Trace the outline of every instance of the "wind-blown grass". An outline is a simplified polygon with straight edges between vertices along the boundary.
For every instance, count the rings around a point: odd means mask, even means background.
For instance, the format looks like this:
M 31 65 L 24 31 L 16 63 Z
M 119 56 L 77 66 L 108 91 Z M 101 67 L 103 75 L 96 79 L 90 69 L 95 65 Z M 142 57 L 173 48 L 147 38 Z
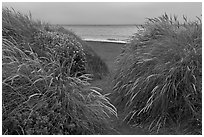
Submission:
M 70 35 L 57 31 L 52 32 L 47 30 L 41 25 L 33 21 L 29 18 L 19 13 L 14 12 L 7 9 L 3 9 L 3 20 L 2 57 L 2 89 L 2 100 L 3 98 L 2 107 L 2 124 L 3 134 L 85 134 L 103 134 L 107 132 L 107 130 L 111 130 L 111 125 L 108 120 L 112 116 L 118 116 L 115 107 L 111 104 L 106 96 L 101 94 L 101 88 L 93 87 L 89 84 L 91 74 L 86 74 L 86 56 L 82 45 L 70 32 Z
M 160 129 L 167 127 L 172 128 L 173 126 L 180 129 L 183 134 L 202 134 L 202 128 L 202 73 L 202 24 L 200 20 L 193 22 L 188 22 L 184 16 L 184 24 L 179 24 L 175 16 L 173 20 L 172 18 L 165 15 L 162 17 L 151 19 L 143 26 L 143 30 L 134 36 L 132 41 L 128 44 L 126 46 L 118 58 L 118 67 L 114 81 L 115 83 L 113 96 L 115 96 L 115 103 L 118 109 L 124 110 L 127 114 L 123 120 L 134 126 L 141 126 L 146 127 L 151 131 L 161 131 Z
M 87 63 L 86 64 L 86 71 L 89 73 L 93 74 L 94 77 L 92 78 L 97 79 L 101 79 L 108 74 L 109 74 L 109 71 L 107 66 L 101 58 L 96 54 L 92 48 L 88 46 L 88 45 L 85 41 L 81 40 L 81 38 L 73 33 L 73 32 L 67 30 L 62 27 L 58 26 L 52 26 L 46 23 L 45 30 L 51 32 L 56 32 L 54 31 L 60 32 L 64 34 L 68 34 L 72 39 L 76 39 L 83 47 L 86 58 Z
M 84 72 L 93 74 L 93 78 L 95 79 L 99 79 L 105 76 L 109 73 L 107 65 L 101 59 L 87 44 L 87 43 L 83 41 L 76 35 L 74 33 L 67 30 L 60 26 L 55 26 L 40 22 L 41 21 L 36 21 L 32 20 L 32 18 L 31 14 L 28 16 L 15 11 L 11 11 L 10 9 L 4 8 L 3 7 L 2 18 L 2 27 L 3 25 L 2 31 L 4 35 L 4 38 L 6 38 L 12 42 L 17 42 L 18 45 L 20 49 L 25 50 L 29 49 L 30 46 L 38 55 L 39 56 L 44 57 L 47 51 L 43 51 L 50 45 L 55 46 L 56 42 L 55 43 L 49 38 L 45 40 L 39 39 L 34 39 L 35 37 L 39 37 L 39 35 L 43 35 L 44 39 L 45 38 L 47 34 L 42 34 L 44 33 L 48 33 L 49 37 L 52 33 L 56 33 L 52 35 L 60 35 L 59 39 L 64 39 L 62 40 L 63 42 L 70 41 L 65 44 L 71 45 L 69 44 L 79 45 L 77 46 L 82 46 L 82 48 L 83 48 L 86 60 L 85 65 L 86 66 Z M 38 45 L 35 43 L 42 43 L 45 45 Z M 30 44 L 29 46 L 27 45 Z

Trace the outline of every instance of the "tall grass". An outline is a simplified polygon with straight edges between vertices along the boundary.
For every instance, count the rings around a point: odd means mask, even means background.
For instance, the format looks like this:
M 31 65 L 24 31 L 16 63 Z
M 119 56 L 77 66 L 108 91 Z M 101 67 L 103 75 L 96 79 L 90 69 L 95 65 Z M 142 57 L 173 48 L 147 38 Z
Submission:
M 43 26 L 39 25 L 26 16 L 7 9 L 3 9 L 3 22 L 2 55 L 2 75 L 3 73 L 2 84 L 3 89 L 2 92 L 2 111 L 3 115 L 2 120 L 3 134 L 85 134 L 104 134 L 112 128 L 109 122 L 111 116 L 117 116 L 116 108 L 111 104 L 106 96 L 101 94 L 101 89 L 96 87 L 92 87 L 89 82 L 91 74 L 86 74 L 86 56 L 83 47 L 72 34 L 67 34 L 56 31 L 51 32 L 43 29 Z M 27 29 L 25 25 L 29 26 Z
M 88 46 L 88 45 L 85 41 L 81 40 L 81 38 L 72 32 L 67 30 L 62 27 L 58 26 L 52 26 L 48 24 L 45 25 L 45 30 L 51 32 L 57 31 L 63 33 L 63 34 L 67 34 L 74 39 L 80 43 L 83 47 L 86 58 L 87 63 L 86 64 L 86 71 L 89 73 L 93 74 L 93 79 L 101 79 L 109 74 L 109 71 L 107 66 L 103 60 L 96 54 L 92 48 Z
M 158 133 L 162 129 L 175 127 L 180 129 L 183 134 L 202 134 L 202 23 L 200 20 L 193 22 L 189 22 L 184 16 L 184 23 L 180 25 L 175 16 L 174 18 L 168 17 L 165 13 L 162 17 L 150 19 L 146 23 L 140 33 L 136 34 L 130 43 L 126 45 L 120 56 L 118 58 L 118 67 L 114 81 L 115 83 L 113 96 L 115 96 L 115 103 L 118 109 L 120 109 L 126 112 L 126 116 L 123 120 L 134 126 L 141 126 L 147 128 L 151 131 L 155 131 Z
M 42 40 L 42 37 L 38 42 L 38 39 L 34 39 L 34 38 L 39 36 L 40 35 L 48 35 L 46 34 L 39 34 L 42 33 L 48 33 L 49 37 L 52 33 L 56 33 L 52 35 L 60 35 L 59 39 L 64 39 L 61 41 L 66 42 L 67 46 L 72 46 L 72 44 L 79 46 L 83 48 L 86 60 L 85 66 L 85 72 L 93 74 L 93 78 L 96 79 L 101 78 L 109 73 L 107 65 L 101 59 L 87 44 L 87 43 L 83 41 L 76 35 L 74 33 L 67 30 L 60 26 L 55 26 L 44 23 L 40 21 L 34 21 L 32 18 L 31 14 L 27 15 L 24 15 L 14 10 L 11 10 L 7 8 L 3 8 L 2 17 L 2 24 L 3 28 L 2 29 L 4 36 L 4 37 L 13 42 L 16 42 L 20 49 L 24 50 L 28 50 L 30 46 L 38 55 L 42 57 L 46 56 L 45 52 L 47 52 L 48 51 L 44 51 L 47 46 L 51 44 L 55 47 L 56 42 L 53 42 L 52 39 L 48 38 L 46 40 Z M 38 45 L 35 43 L 43 43 L 43 45 Z M 30 44 L 29 46 L 27 45 Z

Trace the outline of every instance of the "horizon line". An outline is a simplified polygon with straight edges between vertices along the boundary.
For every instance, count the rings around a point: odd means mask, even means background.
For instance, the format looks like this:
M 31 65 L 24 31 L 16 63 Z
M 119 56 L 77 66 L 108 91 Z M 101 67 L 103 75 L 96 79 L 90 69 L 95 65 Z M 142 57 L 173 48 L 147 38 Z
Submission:
M 134 25 L 138 26 L 143 24 L 50 24 L 52 25 L 56 25 L 69 26 L 114 26 L 112 25 L 117 26 L 123 26 L 128 25 L 126 26 L 130 25 L 128 26 L 134 26 Z

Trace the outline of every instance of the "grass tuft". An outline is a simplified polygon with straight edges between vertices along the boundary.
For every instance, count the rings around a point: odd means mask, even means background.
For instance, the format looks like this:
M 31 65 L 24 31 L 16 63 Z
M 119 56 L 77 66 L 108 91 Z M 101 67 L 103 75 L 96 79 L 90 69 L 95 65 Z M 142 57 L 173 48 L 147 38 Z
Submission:
M 116 108 L 111 104 L 107 95 L 102 95 L 100 88 L 94 87 L 89 83 L 92 74 L 86 74 L 87 60 L 83 45 L 74 34 L 66 32 L 66 33 L 56 29 L 50 30 L 44 25 L 37 23 L 27 16 L 5 8 L 3 8 L 2 19 L 3 17 L 2 34 L 2 75 L 2 128 L 3 134 L 23 134 L 27 135 L 36 134 L 67 134 L 105 134 L 108 130 L 112 130 L 112 126 L 109 121 L 112 116 L 117 116 Z
M 176 127 L 181 130 L 183 134 L 202 134 L 202 23 L 200 20 L 193 22 L 188 22 L 186 18 L 184 18 L 184 23 L 182 24 L 178 22 L 176 17 L 168 17 L 166 14 L 161 17 L 150 19 L 148 20 L 139 33 L 135 34 L 131 42 L 127 44 L 119 57 L 117 61 L 118 68 L 114 80 L 115 86 L 113 87 L 115 99 L 114 101 L 117 106 L 117 108 L 126 112 L 126 117 L 123 119 L 129 124 L 135 126 L 141 126 L 155 132 L 159 133 L 162 129 Z
M 47 57 L 46 52 L 47 52 L 46 48 L 51 46 L 53 47 L 61 38 L 61 43 L 59 44 L 64 44 L 65 48 L 67 44 L 67 46 L 72 46 L 72 44 L 79 46 L 81 46 L 85 55 L 86 60 L 84 73 L 89 73 L 93 74 L 93 78 L 96 79 L 100 79 L 109 74 L 109 71 L 107 66 L 101 58 L 89 47 L 85 41 L 83 41 L 76 35 L 74 33 L 67 30 L 60 26 L 56 26 L 47 24 L 40 21 L 34 21 L 32 18 L 31 14 L 27 15 L 24 15 L 14 10 L 15 9 L 11 10 L 5 7 L 2 10 L 2 26 L 3 37 L 14 43 L 17 42 L 18 47 L 24 51 L 29 49 L 30 47 L 39 55 L 37 56 L 43 57 Z M 59 34 L 59 38 L 55 37 L 55 41 L 53 41 L 51 37 L 55 35 L 58 36 Z M 43 37 L 39 39 L 40 35 L 43 35 Z M 40 43 L 44 45 L 37 45 L 37 43 Z M 46 41 L 42 39 L 46 37 Z

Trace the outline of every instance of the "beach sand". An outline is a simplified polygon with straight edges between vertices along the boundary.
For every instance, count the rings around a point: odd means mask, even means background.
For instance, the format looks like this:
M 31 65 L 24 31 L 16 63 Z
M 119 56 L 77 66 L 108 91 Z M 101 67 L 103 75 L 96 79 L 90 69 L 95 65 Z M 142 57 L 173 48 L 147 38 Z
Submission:
M 115 59 L 120 55 L 121 49 L 125 44 L 121 43 L 117 43 L 105 42 L 87 41 L 87 43 L 101 58 L 108 66 L 108 67 L 111 72 L 114 71 L 115 66 L 114 63 Z

